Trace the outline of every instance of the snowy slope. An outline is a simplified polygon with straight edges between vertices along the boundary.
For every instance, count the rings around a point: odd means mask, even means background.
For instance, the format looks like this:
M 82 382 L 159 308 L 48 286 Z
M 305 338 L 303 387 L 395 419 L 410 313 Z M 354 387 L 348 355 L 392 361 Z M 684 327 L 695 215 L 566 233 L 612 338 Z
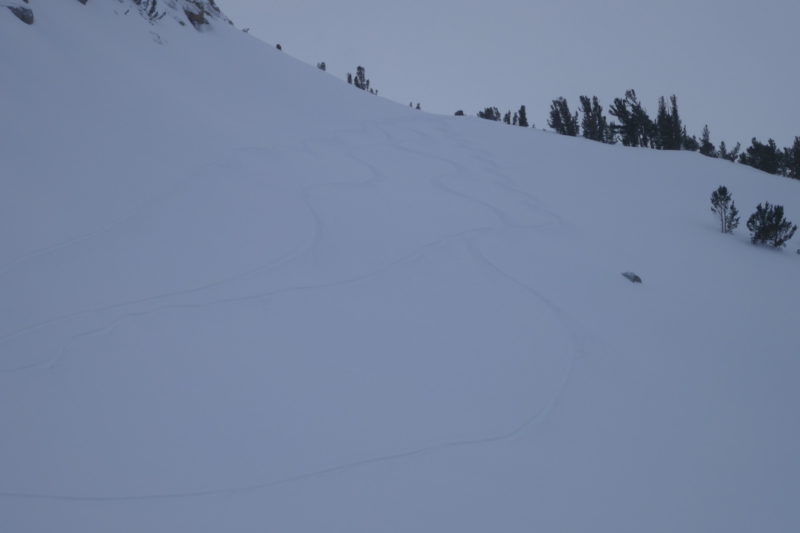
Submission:
M 703 156 L 610 146 L 466 118 L 432 116 L 363 93 L 240 32 L 219 18 L 199 32 L 169 16 L 152 23 L 117 1 L 34 0 L 31 27 L 0 8 L 0 505 L 0 532 L 342 531 L 786 532 L 800 529 L 800 387 L 797 239 L 782 253 L 750 245 L 743 227 L 730 237 L 718 233 L 708 197 L 719 184 L 728 186 L 745 218 L 761 200 L 785 205 L 788 218 L 800 221 L 799 183 Z M 631 269 L 643 277 L 643 285 L 632 285 L 619 274 Z

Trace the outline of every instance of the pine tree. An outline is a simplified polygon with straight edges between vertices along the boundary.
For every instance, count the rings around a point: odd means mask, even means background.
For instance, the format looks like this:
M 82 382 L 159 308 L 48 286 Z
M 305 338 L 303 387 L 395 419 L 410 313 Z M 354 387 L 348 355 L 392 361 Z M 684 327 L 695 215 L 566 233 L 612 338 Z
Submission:
M 795 137 L 794 142 L 792 146 L 784 149 L 784 155 L 783 159 L 784 163 L 785 173 L 789 178 L 800 179 L 800 137 Z
M 603 109 L 595 95 L 591 100 L 588 96 L 580 96 L 581 107 L 583 118 L 581 123 L 583 134 L 585 138 L 601 142 L 613 144 L 613 133 L 607 123 L 607 119 L 603 114 Z
M 710 142 L 710 131 L 707 124 L 703 129 L 702 135 L 699 148 L 699 152 L 703 155 L 710 157 L 718 157 L 718 155 L 714 145 Z
M 548 121 L 548 125 L 556 132 L 560 134 L 565 134 L 566 127 L 563 122 L 562 115 L 560 108 L 563 98 L 552 101 L 550 109 L 550 115 Z
M 737 143 L 733 150 L 730 152 L 727 151 L 726 145 L 724 141 L 721 141 L 718 152 L 719 158 L 727 160 L 733 162 L 737 160 L 741 148 L 741 144 Z
M 655 123 L 655 137 L 652 143 L 655 148 L 666 150 L 680 150 L 684 145 L 685 131 L 678 113 L 677 102 L 676 95 L 670 96 L 670 107 L 668 111 L 664 96 L 659 98 L 659 107 Z
M 689 136 L 686 131 L 684 126 L 681 131 L 681 146 L 683 150 L 690 151 L 698 151 L 700 147 L 700 143 L 695 136 Z
M 656 143 L 656 149 L 673 149 L 668 147 L 671 136 L 672 122 L 666 106 L 665 98 L 663 96 L 659 98 L 659 104 L 656 119 L 657 138 Z
M 650 147 L 654 144 L 655 126 L 636 96 L 635 90 L 626 91 L 624 99 L 616 98 L 608 113 L 620 120 L 620 124 L 612 124 L 614 133 L 625 146 L 634 146 Z
M 651 120 L 643 106 L 637 101 L 632 107 L 632 115 L 638 127 L 638 133 L 640 137 L 639 144 L 640 146 L 654 148 L 656 134 L 654 122 Z
M 609 109 L 609 114 L 615 117 L 619 122 L 619 124 L 615 123 L 611 124 L 612 131 L 624 146 L 638 146 L 638 136 L 636 130 L 636 126 L 632 118 L 631 112 L 625 99 L 615 98 Z
M 782 155 L 773 139 L 769 139 L 766 144 L 761 143 L 754 137 L 751 142 L 751 146 L 746 149 L 746 151 L 739 156 L 739 162 L 743 164 L 748 165 L 771 174 L 778 174 L 782 165 Z
M 683 143 L 683 140 L 686 136 L 686 132 L 679 115 L 676 95 L 672 95 L 670 99 L 671 108 L 670 106 L 671 132 L 671 136 L 669 140 L 669 146 L 672 148 L 664 148 L 667 149 L 680 150 Z M 696 147 L 693 151 L 697 151 Z
M 365 70 L 364 66 L 358 66 L 356 70 L 356 74 L 353 80 L 353 84 L 358 88 L 364 90 L 369 90 L 370 82 L 366 77 Z
M 528 119 L 527 118 L 526 109 L 525 105 L 522 105 L 517 113 L 518 115 L 518 121 L 517 125 L 521 127 L 525 127 L 525 128 L 529 127 Z
M 577 136 L 579 132 L 578 117 L 578 113 L 572 114 L 570 110 L 566 98 L 560 97 L 551 102 L 550 117 L 547 124 L 557 133 L 570 136 Z
M 511 125 L 511 114 L 510 109 L 503 117 L 503 122 L 506 124 Z
M 721 186 L 713 192 L 711 196 L 711 211 L 715 213 L 719 216 L 722 233 L 730 233 L 737 227 L 739 222 L 738 211 L 735 205 L 730 194 L 725 186 Z
M 778 205 L 772 206 L 766 201 L 764 205 L 758 204 L 756 211 L 749 218 L 747 222 L 747 226 L 751 233 L 751 240 L 754 244 L 761 243 L 767 244 L 777 248 L 785 246 L 786 242 L 791 239 L 798 227 L 784 218 L 783 206 Z
M 483 111 L 479 111 L 477 114 L 478 117 L 489 120 L 496 121 L 500 121 L 500 114 L 499 110 L 495 107 L 486 107 Z
M 347 75 L 347 82 L 348 84 L 352 84 L 353 83 L 353 79 L 352 74 L 348 72 Z

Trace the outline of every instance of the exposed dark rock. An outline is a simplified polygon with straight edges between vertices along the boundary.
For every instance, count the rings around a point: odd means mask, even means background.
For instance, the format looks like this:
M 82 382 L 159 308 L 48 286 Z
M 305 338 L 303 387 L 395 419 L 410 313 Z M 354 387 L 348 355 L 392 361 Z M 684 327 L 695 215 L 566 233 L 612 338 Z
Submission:
M 636 274 L 632 272 L 623 272 L 622 275 L 623 276 L 629 280 L 634 283 L 642 283 L 642 281 L 641 277 Z
M 193 12 L 192 10 L 185 8 L 184 13 L 189 21 L 196 29 L 200 29 L 204 25 L 208 24 L 204 8 L 201 6 L 198 12 Z
M 7 6 L 10 11 L 18 18 L 24 23 L 29 25 L 33 24 L 34 20 L 34 16 L 33 12 L 30 8 L 21 6 Z M 24 1 L 27 3 L 27 0 Z
M 221 11 L 214 0 L 116 0 L 122 4 L 132 7 L 143 17 L 153 23 L 167 17 L 173 18 L 181 25 L 185 26 L 187 20 L 195 29 L 202 30 L 211 26 L 214 22 L 219 21 L 234 24 Z M 34 12 L 29 6 L 30 0 L 7 0 L 0 2 L 0 9 L 5 6 L 19 19 L 26 24 L 30 25 L 34 23 Z M 87 4 L 89 0 L 76 0 L 83 5 Z M 123 13 L 127 15 L 132 10 L 124 10 Z
M 164 13 L 159 12 L 158 6 L 159 8 L 158 0 L 133 0 L 133 3 L 137 5 L 142 16 L 151 21 L 157 20 L 164 16 Z
M 200 30 L 210 26 L 215 19 L 233 24 L 220 10 L 213 0 L 126 0 L 133 3 L 143 17 L 153 22 L 160 20 L 167 16 L 175 18 L 179 24 L 186 25 L 187 20 L 195 28 Z

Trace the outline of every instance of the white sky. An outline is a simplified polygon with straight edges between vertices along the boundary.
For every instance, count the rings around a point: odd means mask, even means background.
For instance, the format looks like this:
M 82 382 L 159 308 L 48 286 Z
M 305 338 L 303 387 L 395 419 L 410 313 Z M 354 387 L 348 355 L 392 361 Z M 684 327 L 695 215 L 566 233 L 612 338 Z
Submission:
M 731 147 L 737 140 L 748 146 L 751 137 L 772 138 L 785 147 L 800 133 L 800 108 L 795 100 L 800 96 L 800 1 L 796 0 L 661 0 L 493 0 L 411 0 L 387 2 L 380 0 L 218 0 L 218 4 L 238 25 L 270 44 L 281 43 L 286 53 L 311 64 L 325 60 L 330 74 L 343 78 L 361 64 L 380 95 L 402 103 L 421 102 L 425 111 L 450 114 L 460 108 L 470 115 L 491 104 L 504 111 L 526 104 L 530 121 L 544 128 L 551 99 L 564 95 L 574 110 L 580 94 L 598 95 L 605 108 L 628 88 L 634 88 L 652 116 L 656 113 L 658 96 L 677 93 L 680 112 L 691 133 L 699 136 L 704 122 L 709 124 L 715 145 L 723 138 Z

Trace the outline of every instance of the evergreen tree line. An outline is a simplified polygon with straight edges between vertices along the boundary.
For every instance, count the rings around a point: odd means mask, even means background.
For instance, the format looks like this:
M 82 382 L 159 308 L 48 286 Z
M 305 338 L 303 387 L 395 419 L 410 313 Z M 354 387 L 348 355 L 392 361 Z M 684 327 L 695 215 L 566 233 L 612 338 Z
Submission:
M 502 117 L 503 122 L 509 125 L 524 127 L 529 127 L 529 123 L 527 117 L 526 107 L 523 105 L 512 116 L 511 111 L 507 111 Z M 489 120 L 497 121 L 501 121 L 501 114 L 497 107 L 488 107 L 477 113 L 478 117 Z M 463 116 L 463 111 L 456 111 L 456 116 Z
M 633 90 L 626 91 L 623 98 L 615 98 L 607 113 L 617 120 L 609 121 L 597 97 L 580 96 L 580 109 L 572 112 L 566 99 L 562 97 L 552 100 L 547 124 L 557 133 L 569 136 L 582 136 L 588 139 L 604 143 L 664 150 L 682 150 L 695 151 L 709 157 L 718 158 L 747 165 L 769 173 L 800 179 L 800 136 L 795 137 L 792 146 L 780 149 L 772 138 L 763 143 L 752 137 L 751 144 L 743 153 L 739 142 L 730 151 L 723 140 L 717 148 L 712 142 L 708 125 L 704 126 L 700 140 L 688 134 L 678 111 L 677 97 L 673 94 L 668 102 L 663 96 L 659 98 L 658 109 L 655 119 L 651 118 Z M 503 114 L 495 107 L 487 107 L 477 113 L 478 117 L 521 127 L 530 127 L 525 108 L 523 104 L 513 115 L 510 110 Z M 372 94 L 378 94 L 377 90 L 370 87 L 364 66 L 357 66 L 355 75 L 347 73 L 347 82 Z M 321 71 L 326 69 L 325 62 L 316 65 Z M 464 115 L 460 109 L 455 115 Z M 418 102 L 415 109 L 422 109 Z
M 640 147 L 663 150 L 682 150 L 695 151 L 707 156 L 745 164 L 769 173 L 800 179 L 800 137 L 795 137 L 792 146 L 780 149 L 772 138 L 764 144 L 753 137 L 751 145 L 742 152 L 740 142 L 730 150 L 722 140 L 717 148 L 712 142 L 708 125 L 704 126 L 700 139 L 688 134 L 679 114 L 677 99 L 674 94 L 668 100 L 661 96 L 655 118 L 651 118 L 632 88 L 626 92 L 623 98 L 615 98 L 607 113 L 615 120 L 607 119 L 597 97 L 580 96 L 580 108 L 573 112 L 565 98 L 561 97 L 551 101 L 548 124 L 556 133 L 569 136 L 582 136 L 588 139 L 609 144 L 621 143 L 625 146 Z M 507 124 L 529 127 L 524 106 L 512 115 L 510 111 L 502 115 L 502 120 Z M 501 112 L 495 107 L 488 107 L 477 113 L 480 118 L 497 121 L 501 120 Z

